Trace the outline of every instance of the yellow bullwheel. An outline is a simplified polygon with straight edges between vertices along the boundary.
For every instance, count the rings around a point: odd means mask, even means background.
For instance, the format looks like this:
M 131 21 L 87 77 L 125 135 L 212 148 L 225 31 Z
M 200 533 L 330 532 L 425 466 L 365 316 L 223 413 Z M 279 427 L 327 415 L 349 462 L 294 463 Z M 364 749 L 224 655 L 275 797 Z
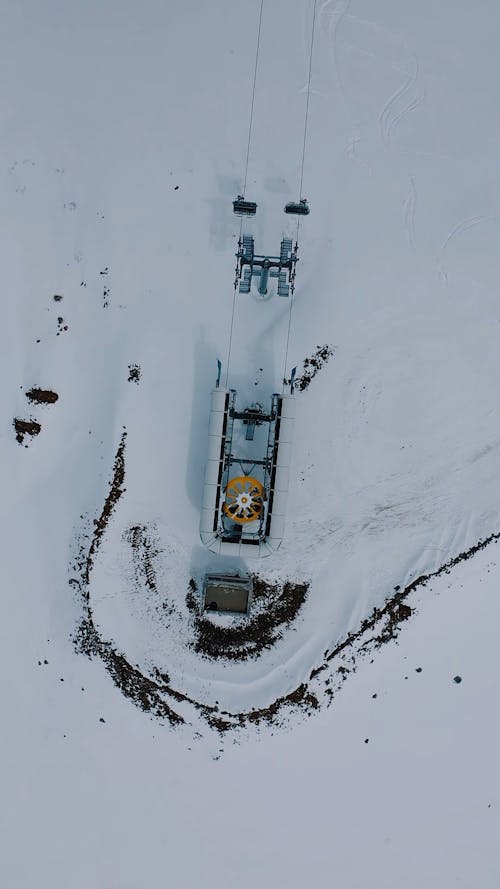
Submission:
M 259 518 L 263 507 L 263 502 L 265 495 L 264 487 L 258 480 L 250 476 L 240 476 L 232 479 L 228 482 L 226 490 L 226 497 L 223 507 L 224 513 L 236 523 L 241 524 L 253 521 Z

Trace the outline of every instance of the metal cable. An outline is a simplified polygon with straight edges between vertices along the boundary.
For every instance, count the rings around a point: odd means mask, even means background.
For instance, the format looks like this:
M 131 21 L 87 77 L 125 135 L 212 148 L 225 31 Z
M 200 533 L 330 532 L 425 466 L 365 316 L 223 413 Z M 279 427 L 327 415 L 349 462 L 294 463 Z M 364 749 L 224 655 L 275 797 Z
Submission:
M 313 55 L 317 1 L 318 0 L 314 0 L 313 15 L 311 34 L 307 91 L 305 115 L 300 179 L 299 194 L 299 199 L 302 199 L 302 191 L 306 149 L 308 127 L 309 105 Z M 286 382 L 286 375 L 291 328 L 292 312 L 294 301 L 294 297 L 291 293 L 289 311 L 288 326 L 283 375 L 282 393 L 284 391 Z M 301 219 L 298 216 L 296 231 L 296 244 L 298 244 Z
M 261 29 L 263 10 L 264 0 L 261 0 L 258 28 L 257 42 L 255 60 L 253 81 L 251 105 L 249 126 L 246 158 L 244 180 L 243 191 L 243 195 L 245 195 L 247 180 L 252 128 L 253 121 L 254 105 L 259 53 L 260 47 Z
M 245 196 L 246 189 L 253 121 L 256 84 L 260 46 L 262 20 L 264 0 L 261 0 L 258 25 L 257 40 L 254 69 L 248 135 L 244 177 L 243 194 Z M 237 282 L 236 280 L 233 295 L 228 351 L 226 366 L 225 384 L 227 388 L 231 354 L 235 312 L 237 289 Z M 241 241 L 243 222 L 241 217 L 239 231 L 239 242 Z
M 306 103 L 302 156 L 299 192 L 299 198 L 302 198 L 303 175 L 306 149 L 306 145 L 308 126 L 309 105 L 310 97 L 310 89 L 312 69 L 313 53 L 315 27 L 317 0 L 314 0 L 313 17 L 311 33 L 311 37 L 309 61 L 309 66 Z
M 231 354 L 233 331 L 236 301 L 237 287 L 235 286 L 233 294 L 232 310 L 231 317 L 230 331 L 229 340 L 227 360 L 226 365 L 225 383 L 226 389 L 228 384 L 229 368 Z

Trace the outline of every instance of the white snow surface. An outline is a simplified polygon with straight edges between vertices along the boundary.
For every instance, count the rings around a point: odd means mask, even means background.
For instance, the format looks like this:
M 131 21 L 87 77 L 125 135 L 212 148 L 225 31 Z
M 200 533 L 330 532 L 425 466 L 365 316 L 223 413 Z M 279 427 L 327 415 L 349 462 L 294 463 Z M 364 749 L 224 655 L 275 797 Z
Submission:
M 101 512 L 120 436 L 126 428 L 125 489 L 96 556 L 89 592 L 99 631 L 145 672 L 168 671 L 174 686 L 197 700 L 235 712 L 267 706 L 302 683 L 330 650 L 390 595 L 500 528 L 498 481 L 500 471 L 498 241 L 500 228 L 498 3 L 318 0 L 303 190 L 312 208 L 302 227 L 287 372 L 326 342 L 335 354 L 298 401 L 287 532 L 280 550 L 257 567 L 266 578 L 310 582 L 308 599 L 289 631 L 257 659 L 238 663 L 200 659 L 189 646 L 189 626 L 180 619 L 168 625 L 132 584 L 127 529 L 144 524 L 157 545 L 156 576 L 168 601 L 182 603 L 190 580 L 221 564 L 200 546 L 198 529 L 210 393 L 219 356 L 226 371 L 238 226 L 230 202 L 242 188 L 259 3 L 223 0 L 214 3 L 27 0 L 4 5 L 0 32 L 2 140 L 0 152 L 2 294 L 1 358 L 2 576 L 2 885 L 20 889 L 132 889 L 324 885 L 382 889 L 496 889 L 499 885 L 498 550 L 494 544 L 411 595 L 416 612 L 395 642 L 361 660 L 328 707 L 308 718 L 292 713 L 284 730 L 264 725 L 221 736 L 193 721 L 175 730 L 141 712 L 115 688 L 102 663 L 76 654 L 72 640 L 83 611 L 70 569 L 81 534 Z M 254 228 L 257 250 L 274 251 L 291 228 L 282 206 L 298 195 L 313 2 L 265 0 L 247 188 L 259 206 Z M 289 302 L 237 296 L 229 384 L 264 403 L 281 386 Z M 41 434 L 20 448 L 11 427 L 14 416 L 41 421 Z M 58 392 L 56 405 L 30 407 L 24 393 L 33 385 Z M 126 379 L 132 363 L 141 366 L 139 386 Z

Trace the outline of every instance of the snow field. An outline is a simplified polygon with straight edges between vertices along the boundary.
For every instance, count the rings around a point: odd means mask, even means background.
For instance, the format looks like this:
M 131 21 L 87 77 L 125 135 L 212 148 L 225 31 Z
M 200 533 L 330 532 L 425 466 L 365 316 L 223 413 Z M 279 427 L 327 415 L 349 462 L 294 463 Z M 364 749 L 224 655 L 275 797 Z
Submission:
M 182 620 L 166 630 L 151 599 L 135 595 L 127 529 L 144 523 L 160 551 L 154 562 L 162 595 L 181 602 L 190 579 L 209 564 L 197 538 L 209 399 L 217 356 L 225 362 L 238 225 L 230 202 L 241 186 L 256 19 L 246 3 L 222 1 L 217 5 L 95 3 L 73 6 L 29 1 L 5 10 L 2 41 L 1 251 L 3 282 L 0 364 L 3 382 L 1 539 L 4 606 L 2 641 L 3 882 L 14 887 L 162 887 L 169 876 L 175 885 L 297 886 L 334 877 L 346 887 L 498 887 L 497 673 L 495 667 L 498 570 L 494 546 L 420 591 L 398 641 L 362 661 L 329 707 L 307 721 L 291 716 L 287 732 L 264 727 L 222 737 L 193 725 L 176 732 L 147 718 L 115 689 L 101 663 L 76 656 L 71 639 L 82 616 L 82 602 L 67 573 L 79 534 L 101 511 L 123 426 L 127 429 L 125 488 L 96 559 L 90 590 L 98 624 L 134 664 L 167 670 L 189 695 L 236 710 L 266 705 L 307 677 L 324 655 L 393 591 L 500 528 L 496 482 L 499 474 L 497 252 L 499 214 L 496 4 L 466 4 L 319 2 L 304 188 L 312 210 L 302 229 L 289 365 L 298 365 L 323 342 L 336 347 L 331 361 L 299 399 L 287 536 L 279 553 L 261 566 L 266 578 L 310 579 L 310 594 L 290 633 L 256 662 L 232 665 L 194 659 Z M 266 4 L 247 195 L 257 199 L 256 248 L 276 250 L 288 223 L 281 207 L 297 195 L 311 3 Z M 230 383 L 249 379 L 263 401 L 280 382 L 287 306 L 238 297 Z M 42 433 L 25 448 L 16 443 L 11 419 L 30 414 L 42 423 Z M 57 405 L 33 408 L 23 394 L 34 384 L 58 391 Z M 141 365 L 140 385 L 127 382 L 129 364 Z

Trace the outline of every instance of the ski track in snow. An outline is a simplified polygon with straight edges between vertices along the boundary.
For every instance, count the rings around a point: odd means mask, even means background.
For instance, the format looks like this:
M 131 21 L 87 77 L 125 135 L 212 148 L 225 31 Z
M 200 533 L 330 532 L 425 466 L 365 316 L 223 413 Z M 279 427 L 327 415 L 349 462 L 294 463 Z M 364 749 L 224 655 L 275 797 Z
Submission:
M 387 146 L 389 146 L 394 131 L 404 117 L 411 112 L 415 110 L 425 100 L 425 92 L 423 92 L 411 100 L 396 116 L 392 118 L 387 128 L 385 135 L 385 139 Z
M 390 96 L 379 115 L 378 121 L 380 134 L 383 143 L 388 149 L 390 146 L 390 140 L 391 132 L 404 115 L 415 109 L 419 105 L 423 98 L 423 96 L 411 99 L 409 103 L 399 112 L 392 117 L 394 109 L 398 102 L 410 92 L 417 82 L 419 71 L 419 66 L 417 57 L 413 54 L 413 69 L 401 86 Z
M 452 240 L 460 234 L 470 229 L 483 222 L 499 218 L 498 214 L 488 216 L 483 215 L 471 217 L 461 221 L 451 230 L 443 242 L 440 249 L 444 251 Z
M 338 33 L 342 20 L 347 14 L 352 0 L 343 0 L 337 1 L 333 10 L 329 10 L 329 8 L 335 0 L 327 0 L 320 8 L 318 17 L 320 21 L 322 17 L 329 19 L 326 30 L 331 46 L 331 51 L 338 88 L 341 96 L 346 100 L 346 96 L 338 62 L 337 42 L 338 38 Z
M 469 230 L 479 225 L 492 221 L 497 221 L 500 217 L 500 213 L 478 215 L 466 218 L 452 228 L 442 243 L 440 249 L 440 255 L 438 261 L 438 273 L 441 280 L 445 285 L 448 281 L 449 275 L 445 263 L 445 252 L 452 241 Z
M 415 216 L 417 200 L 417 196 L 415 184 L 413 177 L 409 177 L 409 193 L 403 205 L 403 223 L 406 230 L 409 244 L 413 248 L 415 248 Z

